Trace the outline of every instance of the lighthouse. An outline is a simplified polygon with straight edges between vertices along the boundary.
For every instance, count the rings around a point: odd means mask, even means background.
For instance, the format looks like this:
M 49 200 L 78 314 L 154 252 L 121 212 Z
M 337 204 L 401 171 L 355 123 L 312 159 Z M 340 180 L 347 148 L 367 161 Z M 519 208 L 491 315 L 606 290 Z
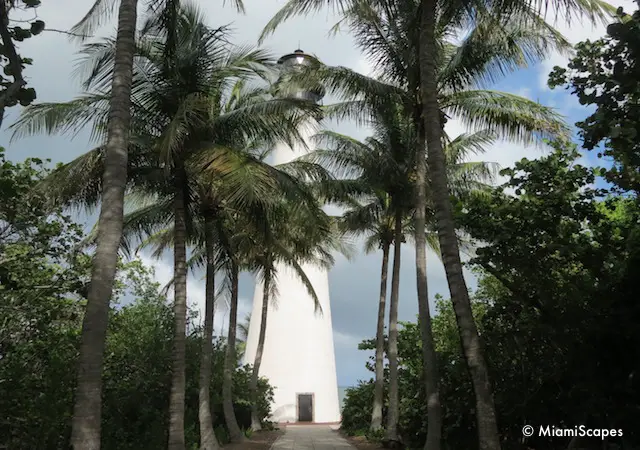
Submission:
M 276 265 L 279 297 L 269 304 L 265 342 L 259 375 L 267 378 L 274 389 L 271 420 L 278 423 L 334 423 L 340 421 L 340 415 L 327 269 L 306 262 L 301 266 L 313 286 L 322 310 L 321 314 L 315 311 L 313 299 L 292 269 L 282 264 Z M 252 312 L 245 350 L 245 364 L 253 364 L 258 344 L 263 296 L 263 287 L 259 281 L 255 289 Z M 299 131 L 308 146 L 297 144 L 292 148 L 282 143 L 273 152 L 274 165 L 286 163 L 308 152 L 312 145 L 311 138 L 318 130 L 318 123 L 308 123 Z M 316 58 L 299 50 L 280 58 L 278 62 L 283 72 L 319 63 Z M 311 90 L 307 89 L 287 90 L 287 95 L 320 103 L 324 93 L 323 88 Z

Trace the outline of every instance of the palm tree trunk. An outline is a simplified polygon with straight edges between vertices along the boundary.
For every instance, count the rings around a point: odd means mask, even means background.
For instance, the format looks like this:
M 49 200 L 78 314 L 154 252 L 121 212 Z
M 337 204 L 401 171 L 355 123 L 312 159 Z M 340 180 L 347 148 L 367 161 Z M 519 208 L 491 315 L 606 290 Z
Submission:
M 439 394 L 439 377 L 437 355 L 434 342 L 429 304 L 426 252 L 426 185 L 427 187 L 424 127 L 419 117 L 417 127 L 420 134 L 419 144 L 421 148 L 416 162 L 417 168 L 417 190 L 415 222 L 416 268 L 416 275 L 418 299 L 418 311 L 422 348 L 423 371 L 427 401 L 427 412 L 428 416 L 427 431 L 427 438 L 423 450 L 440 450 L 441 446 L 442 418 L 441 404 Z
M 389 371 L 389 403 L 387 417 L 386 440 L 390 442 L 399 442 L 397 430 L 397 426 L 399 419 L 399 398 L 398 375 L 398 330 L 397 323 L 399 296 L 399 289 L 401 257 L 402 233 L 402 213 L 400 209 L 395 215 L 394 238 L 394 256 L 392 274 L 390 305 L 388 349 Z
M 422 17 L 420 41 L 421 45 L 420 53 L 421 94 L 423 103 L 423 116 L 428 152 L 428 158 L 439 239 L 445 270 L 456 317 L 464 354 L 471 375 L 476 401 L 476 416 L 480 450 L 500 450 L 500 444 L 491 384 L 481 342 L 473 316 L 468 292 L 463 273 L 449 195 L 445 159 L 443 150 L 436 73 L 437 44 L 435 40 L 436 0 L 422 0 Z M 426 204 L 416 204 L 418 211 L 423 210 Z M 416 237 L 425 231 L 416 228 Z
M 258 383 L 259 371 L 261 364 L 266 334 L 269 300 L 269 291 L 271 283 L 271 272 L 270 261 L 265 268 L 263 287 L 263 299 L 261 313 L 261 318 L 258 344 L 255 357 L 250 385 L 250 390 L 252 398 L 251 410 L 252 430 L 257 431 L 261 429 L 261 423 L 258 411 Z
M 424 446 L 424 450 L 439 450 L 441 446 L 442 414 L 439 393 L 439 378 L 437 356 L 433 337 L 428 294 L 425 234 L 425 208 L 418 208 L 415 219 L 416 237 L 416 262 L 419 315 L 419 323 L 421 335 L 423 359 L 423 370 L 425 381 L 425 391 L 427 395 L 427 408 L 428 420 L 427 439 Z M 424 158 L 417 165 L 422 165 L 422 169 L 418 169 L 419 174 L 416 181 L 420 184 L 418 196 L 423 198 L 416 203 L 425 205 L 426 195 L 425 189 L 426 179 L 426 162 Z
M 183 190 L 184 175 L 181 167 L 176 167 L 176 190 L 174 202 L 175 214 L 174 259 L 174 331 L 172 379 L 171 387 L 169 411 L 170 416 L 168 450 L 185 450 L 184 421 L 186 378 L 185 374 L 186 366 L 186 359 L 185 355 L 186 335 L 187 289 L 186 242 L 186 215 L 185 194 Z
M 210 402 L 211 364 L 213 348 L 213 327 L 215 307 L 215 274 L 214 233 L 211 215 L 211 211 L 205 211 L 204 219 L 205 225 L 205 247 L 207 263 L 206 270 L 205 307 L 205 317 L 200 369 L 199 406 L 200 444 L 200 450 L 219 450 L 220 446 L 214 433 Z
M 387 287 L 388 269 L 390 246 L 389 242 L 383 242 L 383 254 L 381 274 L 380 291 L 376 336 L 375 373 L 374 400 L 371 421 L 371 430 L 376 431 L 380 430 L 382 427 L 383 405 L 384 399 L 384 333 Z
M 228 428 L 231 442 L 240 442 L 245 439 L 236 419 L 233 403 L 233 375 L 236 365 L 236 337 L 237 319 L 238 297 L 238 282 L 239 270 L 236 263 L 232 261 L 232 287 L 229 317 L 229 322 L 226 355 L 223 374 L 223 410 L 227 427 Z
M 101 399 L 103 358 L 109 314 L 109 307 L 116 270 L 123 225 L 124 194 L 127 181 L 128 145 L 133 58 L 135 47 L 135 33 L 137 14 L 137 0 L 121 0 L 119 9 L 118 26 L 108 126 L 108 132 L 104 166 L 102 203 L 98 226 L 97 247 L 93 262 L 91 284 L 82 329 L 82 338 L 78 363 L 78 378 L 72 422 L 71 446 L 76 450 L 99 450 L 101 437 Z

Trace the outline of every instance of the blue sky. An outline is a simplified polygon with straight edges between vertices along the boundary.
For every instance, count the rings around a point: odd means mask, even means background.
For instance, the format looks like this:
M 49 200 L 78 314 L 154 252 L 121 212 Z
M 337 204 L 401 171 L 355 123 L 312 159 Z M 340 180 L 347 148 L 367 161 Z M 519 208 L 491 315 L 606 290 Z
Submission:
M 330 284 L 334 338 L 339 385 L 353 385 L 358 379 L 370 377 L 364 366 L 368 353 L 357 350 L 357 345 L 362 339 L 374 337 L 381 254 L 359 255 L 350 262 L 339 256 L 330 274 Z M 79 83 L 72 76 L 77 47 L 61 34 L 46 32 L 21 44 L 19 53 L 34 59 L 34 66 L 26 70 L 30 85 L 36 88 L 39 102 L 66 101 L 80 93 Z M 312 17 L 293 19 L 264 44 L 276 55 L 289 53 L 298 47 L 315 54 L 327 64 L 347 66 L 365 73 L 369 73 L 369 64 L 355 48 L 350 37 L 346 34 L 331 38 L 326 35 L 336 20 L 329 12 L 322 12 Z M 583 119 L 589 111 L 562 89 L 550 90 L 546 86 L 547 75 L 555 64 L 564 65 L 567 59 L 559 55 L 552 55 L 541 63 L 513 74 L 500 81 L 492 88 L 518 94 L 556 108 L 565 115 L 569 124 Z M 200 0 L 200 4 L 211 25 L 233 24 L 235 43 L 255 43 L 259 33 L 270 17 L 284 4 L 284 0 L 244 0 L 248 15 L 240 16 L 220 0 Z M 92 148 L 86 131 L 72 139 L 68 136 L 36 136 L 10 142 L 10 132 L 0 130 L 0 145 L 5 146 L 9 159 L 20 160 L 29 157 L 49 158 L 56 162 L 66 162 Z M 87 2 L 82 0 L 58 0 L 44 3 L 37 13 L 49 28 L 66 30 L 86 12 Z M 403 248 L 399 314 L 400 320 L 414 320 L 417 310 L 414 256 L 413 248 L 407 244 Z M 523 157 L 534 158 L 544 154 L 544 149 L 524 147 L 518 144 L 497 142 L 481 158 L 507 167 Z M 583 25 L 577 20 L 571 25 L 559 22 L 557 26 L 572 43 L 587 39 L 594 39 L 604 34 L 604 26 Z M 435 254 L 428 252 L 429 293 L 432 298 L 438 293 L 449 297 L 443 269 Z M 250 311 L 253 294 L 253 280 L 246 274 L 241 280 L 240 311 L 241 318 Z M 204 301 L 204 285 L 200 275 L 189 278 L 189 302 L 199 309 Z M 142 254 L 143 259 L 156 268 L 156 279 L 165 283 L 171 277 L 171 258 L 155 261 Z M 367 131 L 346 123 L 338 126 L 339 131 L 358 138 L 365 138 Z M 447 132 L 453 136 L 465 131 L 459 122 L 452 120 L 447 125 Z M 217 312 L 216 331 L 223 332 L 226 312 L 223 307 Z M 5 128 L 19 115 L 19 108 L 13 108 L 6 113 Z M 594 153 L 585 153 L 582 163 L 599 164 Z M 627 11 L 634 10 L 632 1 L 614 2 L 614 6 L 624 6 Z M 80 217 L 90 227 L 96 215 Z M 112 23 L 100 33 L 108 35 L 114 28 Z M 475 286 L 475 280 L 469 275 L 469 286 Z

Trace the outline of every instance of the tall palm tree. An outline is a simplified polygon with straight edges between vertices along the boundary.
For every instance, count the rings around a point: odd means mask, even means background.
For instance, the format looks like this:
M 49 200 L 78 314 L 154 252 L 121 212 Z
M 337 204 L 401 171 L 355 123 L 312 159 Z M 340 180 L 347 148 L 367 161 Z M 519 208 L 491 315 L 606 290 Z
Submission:
M 477 406 L 479 440 L 482 448 L 491 448 L 496 445 L 495 420 L 490 387 L 468 301 L 468 292 L 460 284 L 463 280 L 457 245 L 451 244 L 454 238 L 451 217 L 444 208 L 450 199 L 441 186 L 447 186 L 443 163 L 442 144 L 443 111 L 462 112 L 468 121 L 484 124 L 513 138 L 525 140 L 535 136 L 563 133 L 560 127 L 537 127 L 532 122 L 522 127 L 522 102 L 515 108 L 514 97 L 488 91 L 467 92 L 463 95 L 466 105 L 446 103 L 442 94 L 454 97 L 457 91 L 472 88 L 493 77 L 540 59 L 554 49 L 566 49 L 569 44 L 532 8 L 519 8 L 519 16 L 506 14 L 499 8 L 492 12 L 489 4 L 480 5 L 469 2 L 443 4 L 436 12 L 435 3 L 395 0 L 379 0 L 371 2 L 353 1 L 334 2 L 346 18 L 352 28 L 358 42 L 387 80 L 400 82 L 407 90 L 421 138 L 417 157 L 418 165 L 415 229 L 417 281 L 425 376 L 430 420 L 426 448 L 437 449 L 440 445 L 440 404 L 438 392 L 437 368 L 433 348 L 427 299 L 426 264 L 424 241 L 425 218 L 423 214 L 427 201 L 425 182 L 427 178 L 424 141 L 428 143 L 430 151 L 438 154 L 429 160 L 436 179 L 433 195 L 438 197 L 437 210 L 440 238 L 449 245 L 443 256 L 449 279 L 455 286 L 450 286 L 467 361 L 472 373 Z M 264 29 L 266 33 L 273 31 L 278 24 L 295 14 L 306 13 L 323 7 L 326 2 L 317 0 L 290 0 Z M 463 45 L 456 46 L 446 41 L 446 36 L 484 21 L 484 33 L 469 33 Z M 575 10 L 588 12 L 593 19 L 608 9 L 602 2 L 586 0 L 570 3 Z M 424 83 L 427 70 L 431 70 L 420 95 L 416 95 Z M 439 127 L 437 135 L 433 136 L 434 122 Z M 508 112 L 508 116 L 499 115 L 497 111 Z M 431 128 L 427 127 L 427 120 L 431 120 Z
M 365 252 L 368 253 L 378 249 L 382 250 L 380 285 L 376 329 L 375 373 L 374 399 L 370 427 L 372 431 L 379 431 L 382 427 L 384 395 L 384 353 L 386 302 L 387 293 L 390 249 L 393 242 L 393 231 L 389 213 L 391 199 L 388 194 L 384 194 L 381 198 L 377 199 L 381 207 L 381 214 L 377 217 L 371 217 L 367 210 L 367 205 L 361 205 L 357 204 L 343 214 L 348 230 L 357 233 L 369 234 L 365 244 Z M 360 218 L 350 223 L 349 218 Z
M 365 247 L 369 251 L 382 247 L 383 251 L 380 298 L 378 311 L 376 361 L 376 375 L 372 421 L 372 429 L 378 429 L 382 426 L 384 327 L 389 248 L 394 244 L 394 267 L 390 305 L 389 332 L 389 413 L 387 417 L 387 440 L 392 441 L 397 439 L 396 426 L 399 414 L 397 384 L 397 308 L 399 296 L 399 280 L 400 246 L 413 232 L 411 217 L 414 213 L 411 201 L 397 201 L 412 197 L 406 193 L 416 189 L 412 184 L 415 177 L 414 158 L 416 134 L 412 127 L 411 118 L 387 114 L 386 110 L 376 116 L 371 124 L 376 133 L 362 142 L 334 132 L 326 131 L 315 137 L 325 147 L 307 155 L 304 159 L 324 165 L 338 177 L 331 187 L 334 193 L 330 200 L 348 208 L 341 218 L 344 228 L 355 235 L 368 234 Z M 476 163 L 464 161 L 472 153 L 477 153 L 493 141 L 493 136 L 486 132 L 479 132 L 472 135 L 463 135 L 450 142 L 447 148 L 448 169 L 456 181 L 455 195 L 466 195 L 471 191 L 487 188 L 486 181 L 490 181 L 495 170 L 494 165 L 482 162 Z M 437 237 L 429 231 L 425 237 L 431 247 L 437 251 Z M 349 193 L 344 200 L 337 193 Z
M 229 161 L 224 165 L 237 181 L 233 181 L 219 173 L 192 174 L 189 178 L 196 181 L 197 186 L 194 190 L 199 214 L 193 214 L 194 222 L 190 236 L 194 251 L 188 265 L 205 265 L 207 269 L 207 281 L 204 334 L 200 378 L 200 420 L 202 429 L 211 426 L 210 408 L 207 388 L 210 376 L 211 331 L 213 318 L 213 279 L 218 269 L 224 269 L 228 287 L 232 295 L 230 302 L 230 323 L 237 322 L 237 308 L 233 272 L 235 263 L 239 270 L 254 270 L 264 264 L 265 245 L 256 232 L 262 230 L 275 216 L 281 220 L 283 214 L 274 211 L 282 209 L 278 200 L 293 204 L 300 210 L 311 197 L 308 193 L 308 199 L 300 199 L 300 193 L 305 194 L 302 183 L 277 169 L 269 166 L 258 158 L 250 158 L 247 152 L 244 161 L 233 163 Z M 143 246 L 153 245 L 153 256 L 160 256 L 164 250 L 172 245 L 176 235 L 166 201 L 153 198 L 150 205 L 142 205 L 125 217 L 125 234 L 128 239 L 143 237 L 161 229 L 143 242 Z M 281 242 L 273 242 L 271 252 L 273 259 L 284 259 L 298 268 L 301 278 L 307 279 L 286 247 L 297 246 L 294 251 L 299 254 L 303 245 L 308 245 L 310 233 L 301 234 L 295 243 L 293 239 L 285 240 L 286 236 L 297 236 L 289 232 L 280 238 Z M 318 215 L 324 215 L 316 205 L 316 214 L 306 214 L 299 228 L 315 232 L 324 228 L 318 221 Z M 226 376 L 233 373 L 238 356 L 227 349 Z M 231 408 L 227 407 L 226 418 L 230 431 L 237 427 L 231 399 Z M 256 188 L 261 196 L 271 199 L 266 203 L 249 201 Z M 201 432 L 201 448 L 205 448 L 207 433 Z M 231 330 L 228 338 L 232 342 L 236 341 L 236 333 Z M 187 166 L 193 170 L 201 170 L 198 163 Z M 262 171 L 271 175 L 267 177 L 255 175 Z M 257 388 L 257 367 L 253 379 Z M 212 436 L 208 445 L 217 445 Z M 126 249 L 132 245 L 125 242 Z M 236 349 L 237 345 L 227 345 Z M 239 426 L 236 433 L 241 434 Z M 245 151 L 252 151 L 249 146 Z
M 184 347 L 186 312 L 186 237 L 192 222 L 190 211 L 192 189 L 186 165 L 191 155 L 206 155 L 198 161 L 203 171 L 224 171 L 231 182 L 237 182 L 238 176 L 227 163 L 231 153 L 217 151 L 221 146 L 259 137 L 267 143 L 297 137 L 297 122 L 309 113 L 306 102 L 292 99 L 273 100 L 267 97 L 265 88 L 242 89 L 243 83 L 233 83 L 264 72 L 272 59 L 265 52 L 249 49 L 229 50 L 221 34 L 225 30 L 211 30 L 206 27 L 198 11 L 192 6 L 183 6 L 175 15 L 170 34 L 163 15 L 152 16 L 145 26 L 138 47 L 138 62 L 134 75 L 133 110 L 137 133 L 131 144 L 140 146 L 140 155 L 131 182 L 173 203 L 175 273 L 174 278 L 174 305 L 176 320 L 174 347 L 174 364 L 170 410 L 170 448 L 184 448 Z M 17 128 L 33 132 L 45 129 L 50 132 L 76 129 L 92 119 L 100 121 L 105 115 L 99 107 L 109 93 L 104 83 L 112 71 L 113 42 L 108 41 L 85 50 L 93 63 L 86 86 L 95 88 L 98 92 L 64 105 L 52 104 L 37 105 L 25 113 Z M 99 149 L 82 163 L 77 161 L 68 166 L 73 170 L 91 160 L 100 164 Z M 102 187 L 87 179 L 92 185 L 92 195 Z M 236 425 L 237 432 L 232 434 L 240 440 L 242 436 Z
M 199 408 L 198 413 L 200 429 L 200 449 L 205 450 L 218 450 L 220 446 L 214 431 L 210 400 L 210 392 L 213 346 L 213 330 L 216 292 L 215 287 L 215 277 L 217 270 L 215 244 L 217 224 L 219 216 L 217 206 L 205 195 L 201 195 L 201 216 L 204 221 L 204 245 L 206 262 L 205 277 L 205 315 L 199 377 Z
M 122 219 L 124 207 L 124 194 L 127 182 L 128 139 L 130 128 L 130 102 L 138 0 L 121 0 L 118 11 L 118 22 L 107 127 L 106 154 L 102 179 L 102 193 L 98 243 L 93 261 L 91 281 L 83 324 L 72 425 L 71 446 L 75 449 L 94 450 L 100 449 L 102 370 L 109 306 L 112 293 L 118 255 L 118 248 L 122 234 Z M 71 31 L 86 38 L 112 10 L 105 0 L 96 0 L 86 15 Z M 164 6 L 168 11 L 175 7 L 179 0 L 151 0 L 151 5 L 157 7 Z M 237 8 L 242 9 L 242 1 L 236 0 Z
M 97 246 L 93 261 L 91 281 L 83 323 L 72 425 L 71 446 L 77 450 L 96 450 L 100 449 L 101 418 L 102 369 L 109 310 L 118 256 L 118 248 L 121 240 L 124 193 L 127 180 L 127 156 L 130 115 L 130 102 L 138 0 L 121 0 L 119 9 L 115 56 L 107 128 L 101 209 L 98 221 L 100 228 Z M 75 27 L 82 26 L 86 18 Z
M 340 191 L 349 191 L 353 194 L 356 188 L 358 200 L 347 197 L 345 205 L 348 209 L 342 216 L 342 225 L 345 230 L 355 235 L 369 234 L 365 247 L 368 251 L 380 246 L 383 251 L 380 292 L 376 333 L 375 386 L 373 412 L 371 422 L 372 431 L 382 428 L 384 333 L 387 280 L 390 249 L 394 245 L 393 273 L 390 303 L 388 352 L 389 366 L 389 408 L 387 432 L 393 434 L 392 440 L 396 440 L 396 430 L 398 403 L 397 314 L 398 310 L 401 244 L 404 240 L 403 223 L 407 213 L 407 205 L 399 201 L 407 196 L 400 194 L 410 183 L 405 171 L 406 154 L 400 131 L 392 120 L 392 116 L 381 115 L 376 117 L 377 135 L 363 142 L 332 132 L 326 131 L 317 136 L 317 140 L 330 148 L 317 150 L 306 157 L 310 160 L 323 164 L 339 178 L 337 185 L 348 183 L 351 189 L 336 189 Z
M 449 192 L 450 188 L 446 168 L 446 158 L 443 148 L 443 132 L 442 107 L 446 105 L 441 102 L 438 64 L 446 60 L 438 41 L 438 9 L 449 8 L 436 0 L 421 0 L 420 33 L 417 47 L 418 51 L 422 128 L 424 132 L 424 144 L 420 145 L 417 158 L 419 162 L 418 183 L 426 179 L 428 162 L 437 230 L 444 266 L 462 345 L 464 357 L 471 376 L 476 401 L 475 407 L 479 446 L 480 450 L 497 450 L 501 447 L 491 383 L 482 345 L 473 315 L 467 286 L 464 278 Z M 418 240 L 424 229 L 424 219 L 420 214 L 416 219 L 416 260 L 419 290 L 426 291 L 424 280 L 426 276 L 425 255 Z M 440 448 L 440 430 L 434 431 L 430 427 L 425 445 L 426 450 Z M 536 17 L 527 17 L 526 11 L 522 18 L 515 17 L 516 24 L 535 29 L 540 20 Z M 420 188 L 416 200 L 418 212 L 427 201 L 425 188 Z M 435 392 L 434 384 L 433 377 L 427 377 L 427 392 Z M 497 19 L 492 23 L 514 23 L 514 16 L 507 16 L 501 20 Z M 430 334 L 430 330 L 421 322 L 422 335 Z M 468 80 L 457 92 L 473 84 L 473 80 Z M 502 13 L 498 8 L 492 16 L 501 18 Z M 460 10 L 469 9 L 469 2 L 464 2 Z M 428 399 L 428 403 L 437 401 L 432 393 Z M 583 6 L 579 1 L 573 4 L 579 7 Z M 428 153 L 428 161 L 422 156 Z
M 271 191 L 269 204 L 255 204 L 235 211 L 233 218 L 233 227 L 236 231 L 229 243 L 228 257 L 230 270 L 231 292 L 229 327 L 223 382 L 223 408 L 232 440 L 236 441 L 241 440 L 243 435 L 235 422 L 232 400 L 232 382 L 231 375 L 237 361 L 236 348 L 237 316 L 237 274 L 242 268 L 260 272 L 264 285 L 264 294 L 259 341 L 250 384 L 252 400 L 252 428 L 257 429 L 261 428 L 257 407 L 257 383 L 267 323 L 267 311 L 271 295 L 276 294 L 276 278 L 275 263 L 280 261 L 292 267 L 310 291 L 317 305 L 318 300 L 309 280 L 300 265 L 299 258 L 311 258 L 311 248 L 326 238 L 327 220 L 326 214 L 322 212 L 309 191 L 305 190 L 303 182 L 276 168 L 270 168 L 275 180 L 282 189 L 281 192 Z M 285 216 L 287 220 L 287 227 L 281 227 Z M 298 216 L 301 220 L 293 220 Z
M 232 375 L 237 362 L 236 345 L 237 320 L 239 278 L 240 266 L 235 252 L 230 257 L 228 267 L 228 276 L 230 280 L 230 299 L 229 320 L 226 351 L 223 372 L 223 383 L 222 390 L 224 415 L 231 442 L 239 442 L 244 440 L 244 436 L 238 424 L 233 407 L 233 382 Z

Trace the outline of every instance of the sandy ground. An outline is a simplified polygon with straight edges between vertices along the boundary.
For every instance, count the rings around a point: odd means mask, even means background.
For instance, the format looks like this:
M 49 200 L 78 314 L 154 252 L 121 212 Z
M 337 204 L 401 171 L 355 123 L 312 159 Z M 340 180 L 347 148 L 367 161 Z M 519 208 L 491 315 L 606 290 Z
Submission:
M 261 431 L 252 434 L 251 439 L 243 443 L 233 444 L 228 444 L 223 447 L 226 450 L 268 450 L 271 446 L 284 432 L 283 430 L 276 430 L 274 431 Z

